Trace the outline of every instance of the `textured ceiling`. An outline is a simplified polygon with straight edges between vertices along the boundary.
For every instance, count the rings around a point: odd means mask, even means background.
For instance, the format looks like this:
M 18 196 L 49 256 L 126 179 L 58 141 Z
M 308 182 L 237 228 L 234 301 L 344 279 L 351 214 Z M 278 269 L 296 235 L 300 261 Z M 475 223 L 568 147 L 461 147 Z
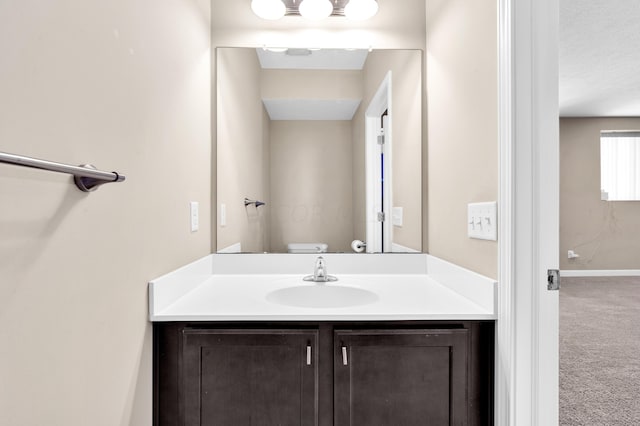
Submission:
M 559 90 L 560 116 L 640 116 L 640 0 L 560 0 Z

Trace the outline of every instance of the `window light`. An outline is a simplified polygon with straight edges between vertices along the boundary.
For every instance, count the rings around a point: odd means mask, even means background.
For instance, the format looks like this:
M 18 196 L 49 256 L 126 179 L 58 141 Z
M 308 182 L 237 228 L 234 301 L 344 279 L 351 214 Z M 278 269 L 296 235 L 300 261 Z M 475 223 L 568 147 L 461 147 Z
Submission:
M 627 201 L 640 200 L 640 131 L 602 131 L 600 136 L 601 158 L 601 200 L 616 201 Z

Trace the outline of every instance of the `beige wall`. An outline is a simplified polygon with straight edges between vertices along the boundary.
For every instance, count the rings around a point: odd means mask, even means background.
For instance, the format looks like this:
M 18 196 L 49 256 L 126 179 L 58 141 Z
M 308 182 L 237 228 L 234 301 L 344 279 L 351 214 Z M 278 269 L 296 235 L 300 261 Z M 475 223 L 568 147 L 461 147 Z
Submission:
M 1 425 L 24 426 L 151 425 L 152 371 L 151 325 L 147 319 L 147 281 L 210 252 L 210 128 L 209 3 L 205 1 L 108 1 L 53 0 L 43 1 L 0 2 L 0 150 L 73 164 L 89 162 L 104 170 L 115 170 L 127 176 L 125 182 L 105 185 L 89 195 L 78 191 L 67 175 L 0 164 L 0 417 Z M 189 228 L 189 201 L 200 201 L 200 231 L 192 234 Z
M 319 242 L 328 244 L 330 251 L 350 251 L 353 230 L 352 193 L 351 123 L 347 121 L 271 121 L 271 185 L 272 203 L 271 250 L 278 252 L 286 252 L 287 243 Z
M 640 118 L 561 118 L 560 124 L 560 269 L 578 270 L 583 269 L 605 270 L 610 269 L 640 269 L 640 201 L 600 201 L 600 130 L 640 130 Z M 576 259 L 568 259 L 567 254 L 568 250 L 573 250 L 581 256 Z
M 283 98 L 304 99 L 362 99 L 362 72 L 358 70 L 302 70 L 280 69 L 263 69 L 261 73 L 261 87 L 263 99 L 279 99 Z
M 217 62 L 217 104 L 218 108 L 217 145 L 218 156 L 217 173 L 217 181 L 222 183 L 217 190 L 217 206 L 218 212 L 222 204 L 226 204 L 226 226 L 221 226 L 219 219 L 217 223 L 217 250 L 223 249 L 237 243 L 241 243 L 242 251 L 253 252 L 261 252 L 269 249 L 268 233 L 270 204 L 269 187 L 269 120 L 262 104 L 260 78 L 261 69 L 255 51 L 251 49 L 218 49 Z M 265 202 L 266 206 L 257 208 L 252 205 L 244 207 L 244 197 Z
M 467 204 L 473 202 L 496 201 L 498 192 L 497 33 L 497 2 L 493 0 L 480 0 L 471 2 L 464 0 L 427 0 L 427 52 L 428 134 L 428 240 L 430 253 L 490 277 L 497 277 L 497 243 L 467 238 Z

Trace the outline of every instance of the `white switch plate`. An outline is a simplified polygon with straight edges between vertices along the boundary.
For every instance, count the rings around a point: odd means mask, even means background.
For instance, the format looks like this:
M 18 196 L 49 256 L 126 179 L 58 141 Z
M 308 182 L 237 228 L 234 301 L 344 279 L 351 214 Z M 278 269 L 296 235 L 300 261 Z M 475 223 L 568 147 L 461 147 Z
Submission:
M 402 227 L 403 225 L 403 207 L 393 207 L 392 210 L 392 224 L 395 226 Z
M 199 203 L 197 202 L 190 202 L 190 214 L 191 232 L 195 232 L 198 231 L 199 227 Z
M 481 203 L 468 203 L 468 217 L 467 221 L 468 235 L 470 238 L 497 241 L 497 202 L 485 202 Z
M 220 208 L 220 225 L 221 227 L 225 227 L 227 223 L 226 214 L 226 205 L 225 203 L 221 203 Z

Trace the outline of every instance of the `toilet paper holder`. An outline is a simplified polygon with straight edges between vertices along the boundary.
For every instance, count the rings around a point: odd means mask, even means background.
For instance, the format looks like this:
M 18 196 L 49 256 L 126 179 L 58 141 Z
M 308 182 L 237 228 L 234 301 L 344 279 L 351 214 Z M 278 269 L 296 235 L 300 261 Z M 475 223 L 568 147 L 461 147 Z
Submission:
M 351 244 L 351 247 L 354 252 L 359 253 L 363 252 L 364 251 L 366 247 L 366 243 L 360 240 L 353 240 Z

